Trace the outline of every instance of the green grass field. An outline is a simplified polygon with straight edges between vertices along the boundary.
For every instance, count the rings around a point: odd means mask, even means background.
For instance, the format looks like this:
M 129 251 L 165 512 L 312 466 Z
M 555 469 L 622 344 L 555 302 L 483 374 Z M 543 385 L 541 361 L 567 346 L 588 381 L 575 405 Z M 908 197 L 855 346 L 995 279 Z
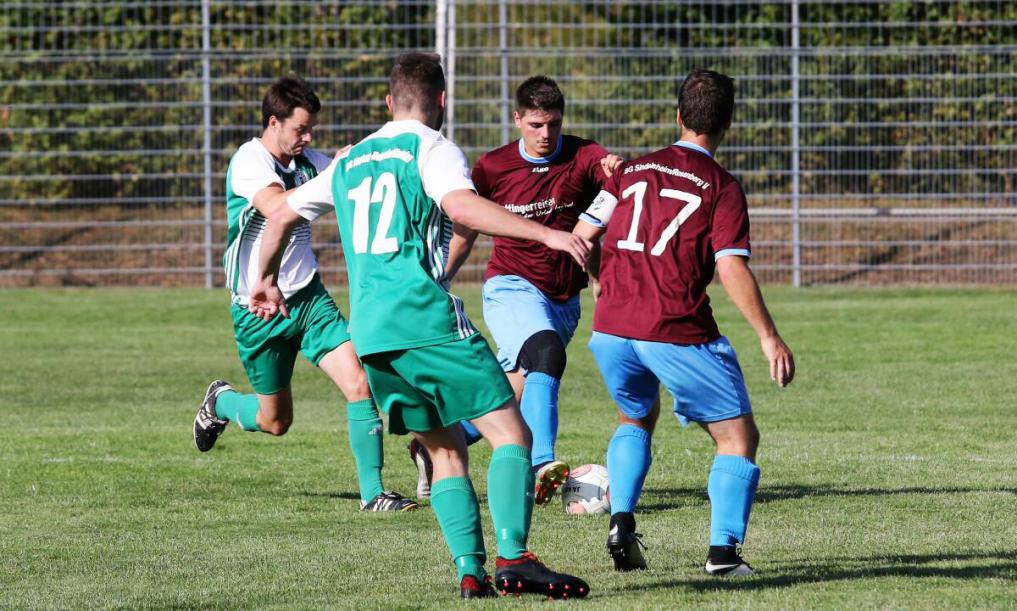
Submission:
M 304 361 L 295 373 L 296 423 L 282 439 L 230 430 L 211 453 L 199 454 L 192 445 L 190 424 L 208 381 L 221 376 L 249 390 L 236 357 L 223 290 L 10 290 L 0 292 L 2 373 L 0 383 L 0 608 L 440 608 L 458 604 L 451 565 L 432 513 L 369 515 L 359 512 L 340 392 Z M 744 553 L 760 575 L 737 581 L 708 580 L 701 572 L 707 542 L 709 509 L 704 489 L 712 452 L 706 433 L 662 417 L 638 519 L 648 547 L 649 572 L 615 575 L 604 549 L 607 518 L 564 515 L 558 503 L 536 510 L 530 545 L 548 564 L 587 577 L 594 591 L 583 608 L 1012 608 L 1017 606 L 1017 412 L 1015 406 L 1017 311 L 1014 292 L 985 290 L 773 289 L 765 295 L 800 367 L 794 385 L 781 391 L 769 382 L 757 340 L 716 288 L 718 320 L 740 353 L 762 438 L 759 460 L 763 475 Z M 574 464 L 601 462 L 614 425 L 614 409 L 585 345 L 590 331 L 587 307 L 563 385 L 559 455 Z M 386 437 L 386 486 L 410 493 L 416 480 L 401 437 Z M 478 448 L 473 457 L 475 480 L 483 492 L 488 450 Z M 462 286 L 470 314 L 480 322 L 479 289 Z M 544 605 L 534 597 L 472 605 L 479 607 Z

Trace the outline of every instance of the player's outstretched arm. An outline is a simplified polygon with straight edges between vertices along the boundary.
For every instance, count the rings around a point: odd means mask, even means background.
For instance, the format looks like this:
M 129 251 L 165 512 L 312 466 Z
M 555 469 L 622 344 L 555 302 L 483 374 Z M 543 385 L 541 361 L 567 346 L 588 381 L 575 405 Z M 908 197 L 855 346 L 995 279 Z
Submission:
M 252 289 L 248 311 L 267 321 L 279 313 L 288 319 L 289 315 L 283 295 L 277 284 L 278 273 L 282 257 L 292 228 L 304 219 L 289 206 L 283 205 L 277 207 L 267 220 L 262 238 L 259 260 L 260 277 Z
M 450 241 L 448 260 L 446 266 L 445 279 L 451 282 L 468 258 L 478 234 L 478 233 L 461 224 L 455 223 L 453 230 L 453 235 Z
M 728 295 L 760 338 L 762 350 L 770 364 L 770 378 L 783 388 L 793 380 L 795 373 L 795 366 L 792 352 L 780 336 L 764 302 L 756 279 L 744 257 L 733 255 L 720 258 L 716 264 L 717 274 Z
M 572 233 L 555 230 L 511 213 L 500 206 L 467 189 L 457 189 L 446 194 L 441 200 L 441 208 L 454 222 L 473 230 L 487 235 L 537 241 L 555 250 L 566 252 L 584 267 L 591 251 L 592 245 L 588 240 Z

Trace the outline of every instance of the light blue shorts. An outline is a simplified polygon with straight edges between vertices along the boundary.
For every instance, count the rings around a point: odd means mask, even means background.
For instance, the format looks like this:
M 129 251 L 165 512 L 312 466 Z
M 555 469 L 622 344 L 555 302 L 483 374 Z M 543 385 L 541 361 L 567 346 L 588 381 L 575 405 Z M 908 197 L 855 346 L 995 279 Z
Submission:
M 558 302 L 547 297 L 543 292 L 528 281 L 516 275 L 498 275 L 487 280 L 483 287 L 483 314 L 485 322 L 498 349 L 497 358 L 504 371 L 509 372 L 517 369 L 520 349 L 525 341 L 539 331 L 552 330 L 558 334 L 564 345 L 568 345 L 577 327 L 580 316 L 580 303 L 578 294 L 564 302 Z
M 622 412 L 629 418 L 638 419 L 648 416 L 662 383 L 674 397 L 673 411 L 684 427 L 690 421 L 704 423 L 725 420 L 752 412 L 743 376 L 734 350 L 725 336 L 706 344 L 684 345 L 629 339 L 602 333 L 593 332 L 589 345 L 609 391 Z

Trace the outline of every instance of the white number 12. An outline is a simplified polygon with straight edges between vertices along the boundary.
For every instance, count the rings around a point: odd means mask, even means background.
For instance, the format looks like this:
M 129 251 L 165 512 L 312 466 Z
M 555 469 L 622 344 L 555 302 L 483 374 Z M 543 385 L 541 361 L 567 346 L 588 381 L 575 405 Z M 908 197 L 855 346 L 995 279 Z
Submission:
M 666 244 L 677 234 L 679 227 L 701 206 L 702 198 L 690 193 L 673 189 L 661 189 L 659 197 L 679 200 L 687 203 L 678 214 L 668 225 L 658 240 L 650 250 L 650 255 L 659 256 L 663 253 Z M 645 250 L 644 243 L 637 240 L 638 225 L 643 209 L 643 202 L 647 187 L 647 182 L 641 181 L 630 186 L 622 193 L 622 197 L 634 196 L 634 207 L 631 225 L 626 239 L 618 241 L 617 245 L 619 249 L 641 252 Z
M 355 188 L 349 191 L 349 197 L 354 203 L 353 234 L 353 251 L 358 254 L 366 253 L 368 249 L 369 233 L 370 205 L 381 203 L 381 210 L 374 238 L 370 246 L 370 254 L 382 254 L 395 252 L 399 249 L 397 237 L 386 236 L 390 228 L 394 211 L 397 191 L 394 173 L 386 172 L 378 176 L 372 192 L 371 183 L 372 177 L 368 176 Z

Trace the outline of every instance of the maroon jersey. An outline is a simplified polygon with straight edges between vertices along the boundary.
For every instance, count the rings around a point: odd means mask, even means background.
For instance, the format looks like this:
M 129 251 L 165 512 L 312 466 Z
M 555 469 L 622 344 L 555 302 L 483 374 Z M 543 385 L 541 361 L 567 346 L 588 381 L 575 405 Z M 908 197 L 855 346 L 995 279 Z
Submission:
M 583 218 L 593 224 L 608 225 L 603 237 L 601 271 L 602 294 L 596 303 L 593 330 L 628 338 L 688 345 L 711 342 L 720 336 L 705 290 L 713 278 L 717 256 L 750 255 L 748 210 L 745 196 L 738 182 L 705 152 L 675 145 L 623 164 L 613 175 Z
M 472 175 L 478 194 L 495 202 L 516 214 L 557 230 L 570 231 L 607 179 L 599 163 L 608 152 L 595 142 L 563 134 L 554 153 L 547 158 L 535 159 L 525 155 L 521 141 L 511 143 L 486 153 L 476 163 Z M 515 275 L 525 278 L 552 299 L 565 300 L 579 293 L 588 283 L 587 275 L 569 255 L 549 248 L 538 242 L 500 237 L 495 237 L 493 250 L 485 275 L 485 280 L 497 275 Z

